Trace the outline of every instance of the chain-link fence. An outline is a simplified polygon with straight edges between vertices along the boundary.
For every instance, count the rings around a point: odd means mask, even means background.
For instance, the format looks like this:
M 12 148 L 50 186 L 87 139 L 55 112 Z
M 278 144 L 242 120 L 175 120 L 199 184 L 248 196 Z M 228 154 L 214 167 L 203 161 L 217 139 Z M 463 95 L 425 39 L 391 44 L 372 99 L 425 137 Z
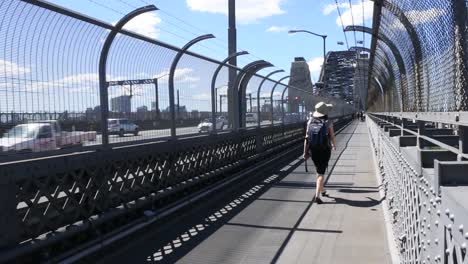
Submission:
M 137 15 L 154 10 L 151 6 L 134 10 L 114 26 L 42 1 L 22 0 L 5 0 L 0 2 L 0 11 L 3 15 L 0 24 L 0 116 L 1 156 L 31 156 L 51 150 L 76 151 L 76 147 L 90 149 L 171 138 L 192 134 L 217 132 L 242 129 L 252 126 L 273 125 L 303 121 L 313 106 L 314 99 L 312 92 L 287 85 L 244 68 L 238 68 L 202 55 L 180 48 L 122 29 L 125 24 Z M 238 77 L 242 75 L 249 81 L 229 84 L 229 69 L 236 69 Z M 342 106 L 343 102 L 334 100 L 341 114 L 345 108 L 350 114 L 353 109 Z M 214 72 L 220 67 L 219 74 L 213 79 Z M 257 89 L 264 80 L 260 95 Z
M 385 0 L 376 2 L 374 12 L 376 16 L 374 20 L 372 53 L 374 54 L 370 74 L 370 94 L 368 102 L 369 110 L 376 111 L 435 112 L 466 111 L 468 107 L 467 80 L 467 19 L 466 15 L 467 11 L 466 1 L 462 0 Z M 382 105 L 381 101 L 388 102 Z

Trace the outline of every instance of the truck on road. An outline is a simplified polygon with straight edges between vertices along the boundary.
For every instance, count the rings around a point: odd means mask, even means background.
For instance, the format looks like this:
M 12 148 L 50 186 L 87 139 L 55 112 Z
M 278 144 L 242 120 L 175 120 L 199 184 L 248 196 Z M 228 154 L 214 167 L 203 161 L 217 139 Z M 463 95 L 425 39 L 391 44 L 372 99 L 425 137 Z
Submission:
M 46 120 L 42 121 L 36 121 L 32 123 L 20 124 L 11 129 L 0 138 L 0 152 L 37 152 L 53 150 L 65 148 L 81 146 L 85 142 L 96 140 L 96 131 L 82 132 L 76 131 L 70 132 L 62 131 L 60 126 L 57 120 Z

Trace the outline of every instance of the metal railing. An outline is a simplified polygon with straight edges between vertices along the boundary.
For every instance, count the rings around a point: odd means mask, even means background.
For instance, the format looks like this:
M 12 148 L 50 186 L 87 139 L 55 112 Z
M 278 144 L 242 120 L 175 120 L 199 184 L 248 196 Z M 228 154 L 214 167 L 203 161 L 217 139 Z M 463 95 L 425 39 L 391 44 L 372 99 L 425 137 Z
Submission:
M 436 113 L 425 113 L 419 119 L 420 113 L 380 113 L 371 115 L 368 124 L 372 143 L 375 150 L 379 168 L 383 179 L 383 186 L 386 196 L 386 200 L 391 216 L 393 230 L 400 253 L 401 263 L 443 263 L 458 264 L 465 263 L 468 259 L 466 252 L 468 240 L 468 233 L 466 229 L 468 225 L 468 208 L 465 202 L 467 198 L 468 189 L 466 145 L 468 141 L 466 134 L 466 122 L 461 122 L 455 126 L 455 118 L 458 114 L 445 113 L 446 120 Z

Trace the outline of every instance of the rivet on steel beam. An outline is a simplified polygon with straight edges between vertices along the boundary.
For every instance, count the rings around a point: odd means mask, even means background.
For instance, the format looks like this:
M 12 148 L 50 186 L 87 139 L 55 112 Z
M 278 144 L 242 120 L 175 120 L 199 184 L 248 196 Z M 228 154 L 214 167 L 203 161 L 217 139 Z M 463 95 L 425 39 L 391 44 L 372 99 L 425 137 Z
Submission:
M 464 227 L 462 223 L 459 227 L 459 230 L 462 234 L 463 232 Z
M 445 211 L 445 213 L 448 217 L 450 213 L 450 212 L 451 211 L 447 208 Z
M 439 217 L 441 213 L 440 210 L 437 210 L 436 214 L 437 214 Z
M 438 243 L 438 239 L 435 239 L 434 242 L 437 246 Z
M 447 255 L 450 255 L 450 249 L 446 249 L 445 252 Z
M 451 215 L 450 213 L 449 219 L 453 221 L 455 217 L 453 213 Z
M 438 227 L 439 222 L 437 219 L 435 222 L 436 227 L 437 225 Z
M 466 249 L 467 248 L 467 244 L 465 242 L 463 243 L 462 243 L 461 247 L 462 249 Z
M 467 231 L 464 235 L 465 239 L 468 239 L 468 233 Z
M 447 230 L 450 231 L 452 230 L 452 225 L 450 224 L 448 225 L 447 226 Z

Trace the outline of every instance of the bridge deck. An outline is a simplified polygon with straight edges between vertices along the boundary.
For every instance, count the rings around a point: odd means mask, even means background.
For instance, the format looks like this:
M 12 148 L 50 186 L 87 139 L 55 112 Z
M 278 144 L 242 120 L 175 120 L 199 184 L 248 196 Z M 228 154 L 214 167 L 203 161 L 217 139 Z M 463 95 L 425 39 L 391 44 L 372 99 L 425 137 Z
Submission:
M 225 192 L 220 199 L 206 201 L 200 208 L 194 208 L 190 214 L 182 215 L 160 230 L 142 235 L 122 247 L 113 255 L 104 257 L 103 262 L 115 263 L 156 261 L 154 262 L 199 264 L 218 263 L 375 263 L 391 263 L 387 242 L 379 188 L 375 175 L 367 129 L 364 123 L 355 122 L 347 128 L 337 137 L 339 148 L 332 155 L 327 186 L 331 197 L 323 199 L 325 203 L 321 205 L 313 204 L 315 174 L 312 162 L 309 162 L 309 173 L 305 172 L 303 163 L 300 158 L 278 171 L 268 172 L 257 181 L 246 185 L 242 192 L 234 191 Z

